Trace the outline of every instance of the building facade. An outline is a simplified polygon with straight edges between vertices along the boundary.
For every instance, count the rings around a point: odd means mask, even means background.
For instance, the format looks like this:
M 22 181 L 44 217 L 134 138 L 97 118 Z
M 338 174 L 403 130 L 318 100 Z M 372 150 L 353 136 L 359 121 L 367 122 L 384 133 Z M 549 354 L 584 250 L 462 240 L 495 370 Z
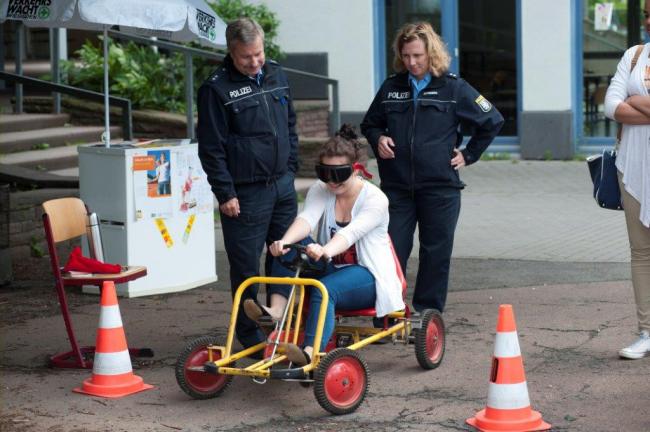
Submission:
M 328 76 L 339 80 L 343 120 L 358 124 L 383 80 L 392 72 L 392 37 L 403 23 L 423 20 L 430 22 L 446 42 L 453 59 L 451 69 L 475 87 L 502 112 L 506 120 L 503 130 L 489 150 L 493 152 L 512 152 L 531 159 L 554 158 L 564 159 L 596 151 L 613 144 L 617 126 L 603 116 L 604 93 L 625 48 L 644 41 L 641 0 L 619 0 L 607 3 L 593 0 L 407 0 L 258 0 L 253 3 L 265 3 L 281 20 L 278 42 L 287 54 L 326 53 Z

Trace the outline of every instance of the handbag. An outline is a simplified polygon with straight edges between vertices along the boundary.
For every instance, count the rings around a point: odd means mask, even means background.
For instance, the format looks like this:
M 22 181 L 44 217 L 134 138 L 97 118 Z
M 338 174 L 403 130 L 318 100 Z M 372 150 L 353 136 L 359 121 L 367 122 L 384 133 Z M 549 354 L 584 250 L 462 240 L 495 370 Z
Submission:
M 622 210 L 621 196 L 617 176 L 617 169 L 615 165 L 617 152 L 614 148 L 611 150 L 604 150 L 601 155 L 594 155 L 587 158 L 587 162 L 590 174 L 594 185 L 593 192 L 594 198 L 599 206 L 606 209 L 618 210 Z
M 622 131 L 622 125 L 618 124 L 616 143 L 616 147 L 611 150 L 603 150 L 602 155 L 595 155 L 591 156 L 586 159 L 593 184 L 593 196 L 599 206 L 606 209 L 619 210 L 623 210 L 617 174 L 617 169 L 615 165 L 617 153 L 617 149 L 621 139 Z M 630 73 L 634 70 L 644 46 L 639 44 L 631 61 Z

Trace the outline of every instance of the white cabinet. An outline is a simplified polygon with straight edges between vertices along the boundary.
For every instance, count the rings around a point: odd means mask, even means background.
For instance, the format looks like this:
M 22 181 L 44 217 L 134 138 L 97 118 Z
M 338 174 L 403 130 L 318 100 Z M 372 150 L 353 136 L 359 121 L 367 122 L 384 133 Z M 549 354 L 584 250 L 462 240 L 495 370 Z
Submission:
M 117 286 L 118 295 L 132 297 L 180 291 L 200 286 L 217 280 L 215 255 L 214 214 L 211 193 L 197 157 L 198 146 L 183 140 L 166 141 L 164 146 L 142 148 L 129 145 L 79 147 L 80 195 L 91 211 L 98 214 L 104 250 L 105 262 L 126 265 L 142 265 L 147 267 L 148 276 Z M 166 173 L 171 177 L 170 193 L 164 192 L 159 196 L 160 189 L 156 189 L 155 167 L 152 171 L 137 165 L 139 161 L 152 162 L 160 153 L 164 153 L 171 169 Z M 192 182 L 186 182 L 188 175 L 194 179 L 191 201 L 193 205 L 188 205 L 188 184 L 192 187 Z M 97 288 L 85 287 L 84 292 L 98 292 Z

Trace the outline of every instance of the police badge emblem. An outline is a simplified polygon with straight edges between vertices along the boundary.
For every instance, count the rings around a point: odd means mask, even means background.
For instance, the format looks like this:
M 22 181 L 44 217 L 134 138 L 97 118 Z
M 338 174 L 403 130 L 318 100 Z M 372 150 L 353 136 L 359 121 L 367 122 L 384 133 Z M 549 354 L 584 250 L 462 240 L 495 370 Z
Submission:
M 488 112 L 492 109 L 492 104 L 486 99 L 481 95 L 479 95 L 479 96 L 475 101 L 476 104 L 480 107 L 482 111 L 487 113 Z

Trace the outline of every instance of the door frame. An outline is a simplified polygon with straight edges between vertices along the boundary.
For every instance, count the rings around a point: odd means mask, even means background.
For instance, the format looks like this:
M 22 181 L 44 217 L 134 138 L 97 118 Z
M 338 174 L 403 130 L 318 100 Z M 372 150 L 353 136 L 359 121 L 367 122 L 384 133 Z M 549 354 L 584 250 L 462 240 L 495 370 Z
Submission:
M 511 136 L 497 136 L 489 148 L 490 153 L 519 153 L 520 149 L 521 118 L 523 99 L 522 73 L 521 14 L 522 9 L 521 4 L 522 0 L 515 0 L 516 38 L 516 66 L 517 74 L 516 78 L 517 88 L 517 135 Z M 374 71 L 375 92 L 386 78 L 385 68 L 386 60 L 385 46 L 387 37 L 393 37 L 386 34 L 386 27 L 385 0 L 373 0 Z M 458 4 L 457 0 L 440 0 L 441 16 L 441 36 L 446 43 L 452 59 L 449 70 L 454 73 L 459 74 L 459 23 Z M 579 0 L 570 0 L 574 2 Z M 468 141 L 467 137 L 464 142 Z

